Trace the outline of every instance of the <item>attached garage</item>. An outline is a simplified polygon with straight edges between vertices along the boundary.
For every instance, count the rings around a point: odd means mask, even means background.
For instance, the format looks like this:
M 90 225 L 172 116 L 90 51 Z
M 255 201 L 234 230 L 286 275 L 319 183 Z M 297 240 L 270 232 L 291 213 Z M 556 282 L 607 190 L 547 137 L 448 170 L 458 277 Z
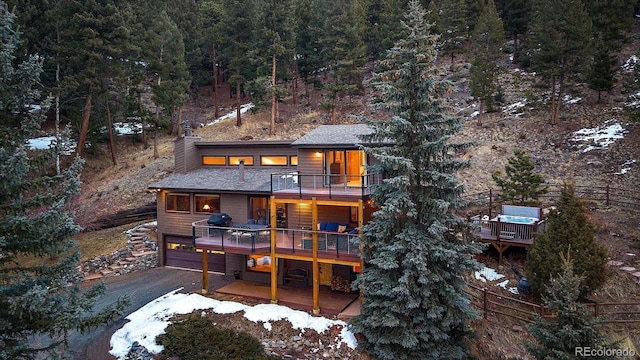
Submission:
M 193 247 L 193 241 L 191 237 L 178 236 L 172 235 L 164 235 L 165 253 L 164 266 L 168 266 L 182 268 L 198 270 L 202 270 L 202 253 Z M 208 268 L 210 272 L 225 273 L 225 254 L 220 252 L 209 251 L 208 260 Z

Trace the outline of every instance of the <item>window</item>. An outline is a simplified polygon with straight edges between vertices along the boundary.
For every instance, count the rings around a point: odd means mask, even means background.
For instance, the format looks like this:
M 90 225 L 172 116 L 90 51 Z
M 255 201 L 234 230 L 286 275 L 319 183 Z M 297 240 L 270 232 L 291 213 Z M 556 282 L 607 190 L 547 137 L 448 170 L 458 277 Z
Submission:
M 230 156 L 229 159 L 229 165 L 239 165 L 240 161 L 243 160 L 245 165 L 252 165 L 254 164 L 253 160 L 253 156 Z
M 211 165 L 222 166 L 226 165 L 226 157 L 224 156 L 203 156 L 202 159 L 202 165 Z
M 268 166 L 286 166 L 287 164 L 287 156 L 261 156 L 260 159 L 261 165 Z
M 168 193 L 165 198 L 166 202 L 166 212 L 183 212 L 190 213 L 190 196 L 187 194 Z
M 331 184 L 335 184 L 358 187 L 364 185 L 363 181 L 365 178 L 366 156 L 363 150 L 342 150 L 338 151 L 325 151 L 326 171 L 327 177 Z
M 195 213 L 220 213 L 220 195 L 194 195 L 195 209 Z
M 271 272 L 271 255 L 262 255 L 254 254 L 248 256 L 247 261 L 247 270 L 252 271 L 267 272 Z
M 295 166 L 299 165 L 298 164 L 298 156 L 296 155 L 292 155 L 290 158 L 290 165 Z

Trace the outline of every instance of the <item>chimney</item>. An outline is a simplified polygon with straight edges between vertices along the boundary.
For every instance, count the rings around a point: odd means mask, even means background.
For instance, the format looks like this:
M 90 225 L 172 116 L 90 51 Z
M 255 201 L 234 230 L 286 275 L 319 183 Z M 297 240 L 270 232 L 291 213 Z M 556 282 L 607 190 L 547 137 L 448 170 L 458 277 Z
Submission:
M 239 163 L 239 182 L 240 184 L 244 183 L 244 160 L 240 160 Z
M 190 124 L 189 124 L 185 122 L 181 123 L 183 124 L 184 133 L 185 137 L 187 137 L 191 136 L 191 128 Z

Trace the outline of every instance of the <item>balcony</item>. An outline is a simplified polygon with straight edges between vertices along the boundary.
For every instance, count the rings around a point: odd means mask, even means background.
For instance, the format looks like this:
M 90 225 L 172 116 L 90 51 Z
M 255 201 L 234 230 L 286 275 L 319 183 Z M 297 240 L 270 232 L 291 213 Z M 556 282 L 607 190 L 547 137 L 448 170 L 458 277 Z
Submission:
M 221 251 L 240 254 L 265 254 L 271 252 L 271 234 L 275 232 L 275 250 L 277 254 L 285 254 L 313 258 L 313 235 L 317 235 L 317 258 L 350 261 L 359 261 L 359 254 L 358 235 L 320 231 L 316 231 L 281 228 L 257 227 L 259 226 L 249 227 L 245 225 L 234 225 L 230 227 L 213 226 L 208 224 L 206 220 L 201 220 L 192 223 L 194 245 L 197 249 Z
M 296 172 L 291 172 L 287 173 L 271 174 L 271 190 L 273 194 L 281 198 L 306 198 L 314 196 L 316 197 L 339 200 L 351 200 L 355 198 L 363 198 L 369 195 L 371 185 L 379 184 L 382 180 L 381 175 L 377 173 L 362 175 L 350 175 L 342 174 L 338 175 L 324 174 L 302 175 Z

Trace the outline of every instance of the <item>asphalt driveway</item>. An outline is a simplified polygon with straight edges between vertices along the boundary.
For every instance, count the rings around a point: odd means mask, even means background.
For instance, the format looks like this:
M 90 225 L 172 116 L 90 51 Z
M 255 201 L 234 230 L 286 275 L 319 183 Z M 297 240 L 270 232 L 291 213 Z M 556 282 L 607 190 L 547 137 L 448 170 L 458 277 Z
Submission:
M 201 272 L 162 267 L 139 271 L 115 277 L 103 278 L 107 290 L 104 295 L 95 306 L 96 311 L 114 302 L 118 298 L 124 295 L 129 295 L 131 302 L 124 314 L 113 323 L 82 334 L 77 331 L 69 335 L 69 351 L 74 359 L 91 360 L 116 359 L 108 353 L 110 349 L 109 342 L 112 334 L 126 323 L 125 317 L 151 301 L 169 292 L 182 288 L 181 292 L 187 293 L 202 290 L 202 277 Z M 226 276 L 209 274 L 209 291 L 211 292 L 233 281 L 233 276 Z M 82 285 L 89 286 L 97 282 L 93 281 Z

